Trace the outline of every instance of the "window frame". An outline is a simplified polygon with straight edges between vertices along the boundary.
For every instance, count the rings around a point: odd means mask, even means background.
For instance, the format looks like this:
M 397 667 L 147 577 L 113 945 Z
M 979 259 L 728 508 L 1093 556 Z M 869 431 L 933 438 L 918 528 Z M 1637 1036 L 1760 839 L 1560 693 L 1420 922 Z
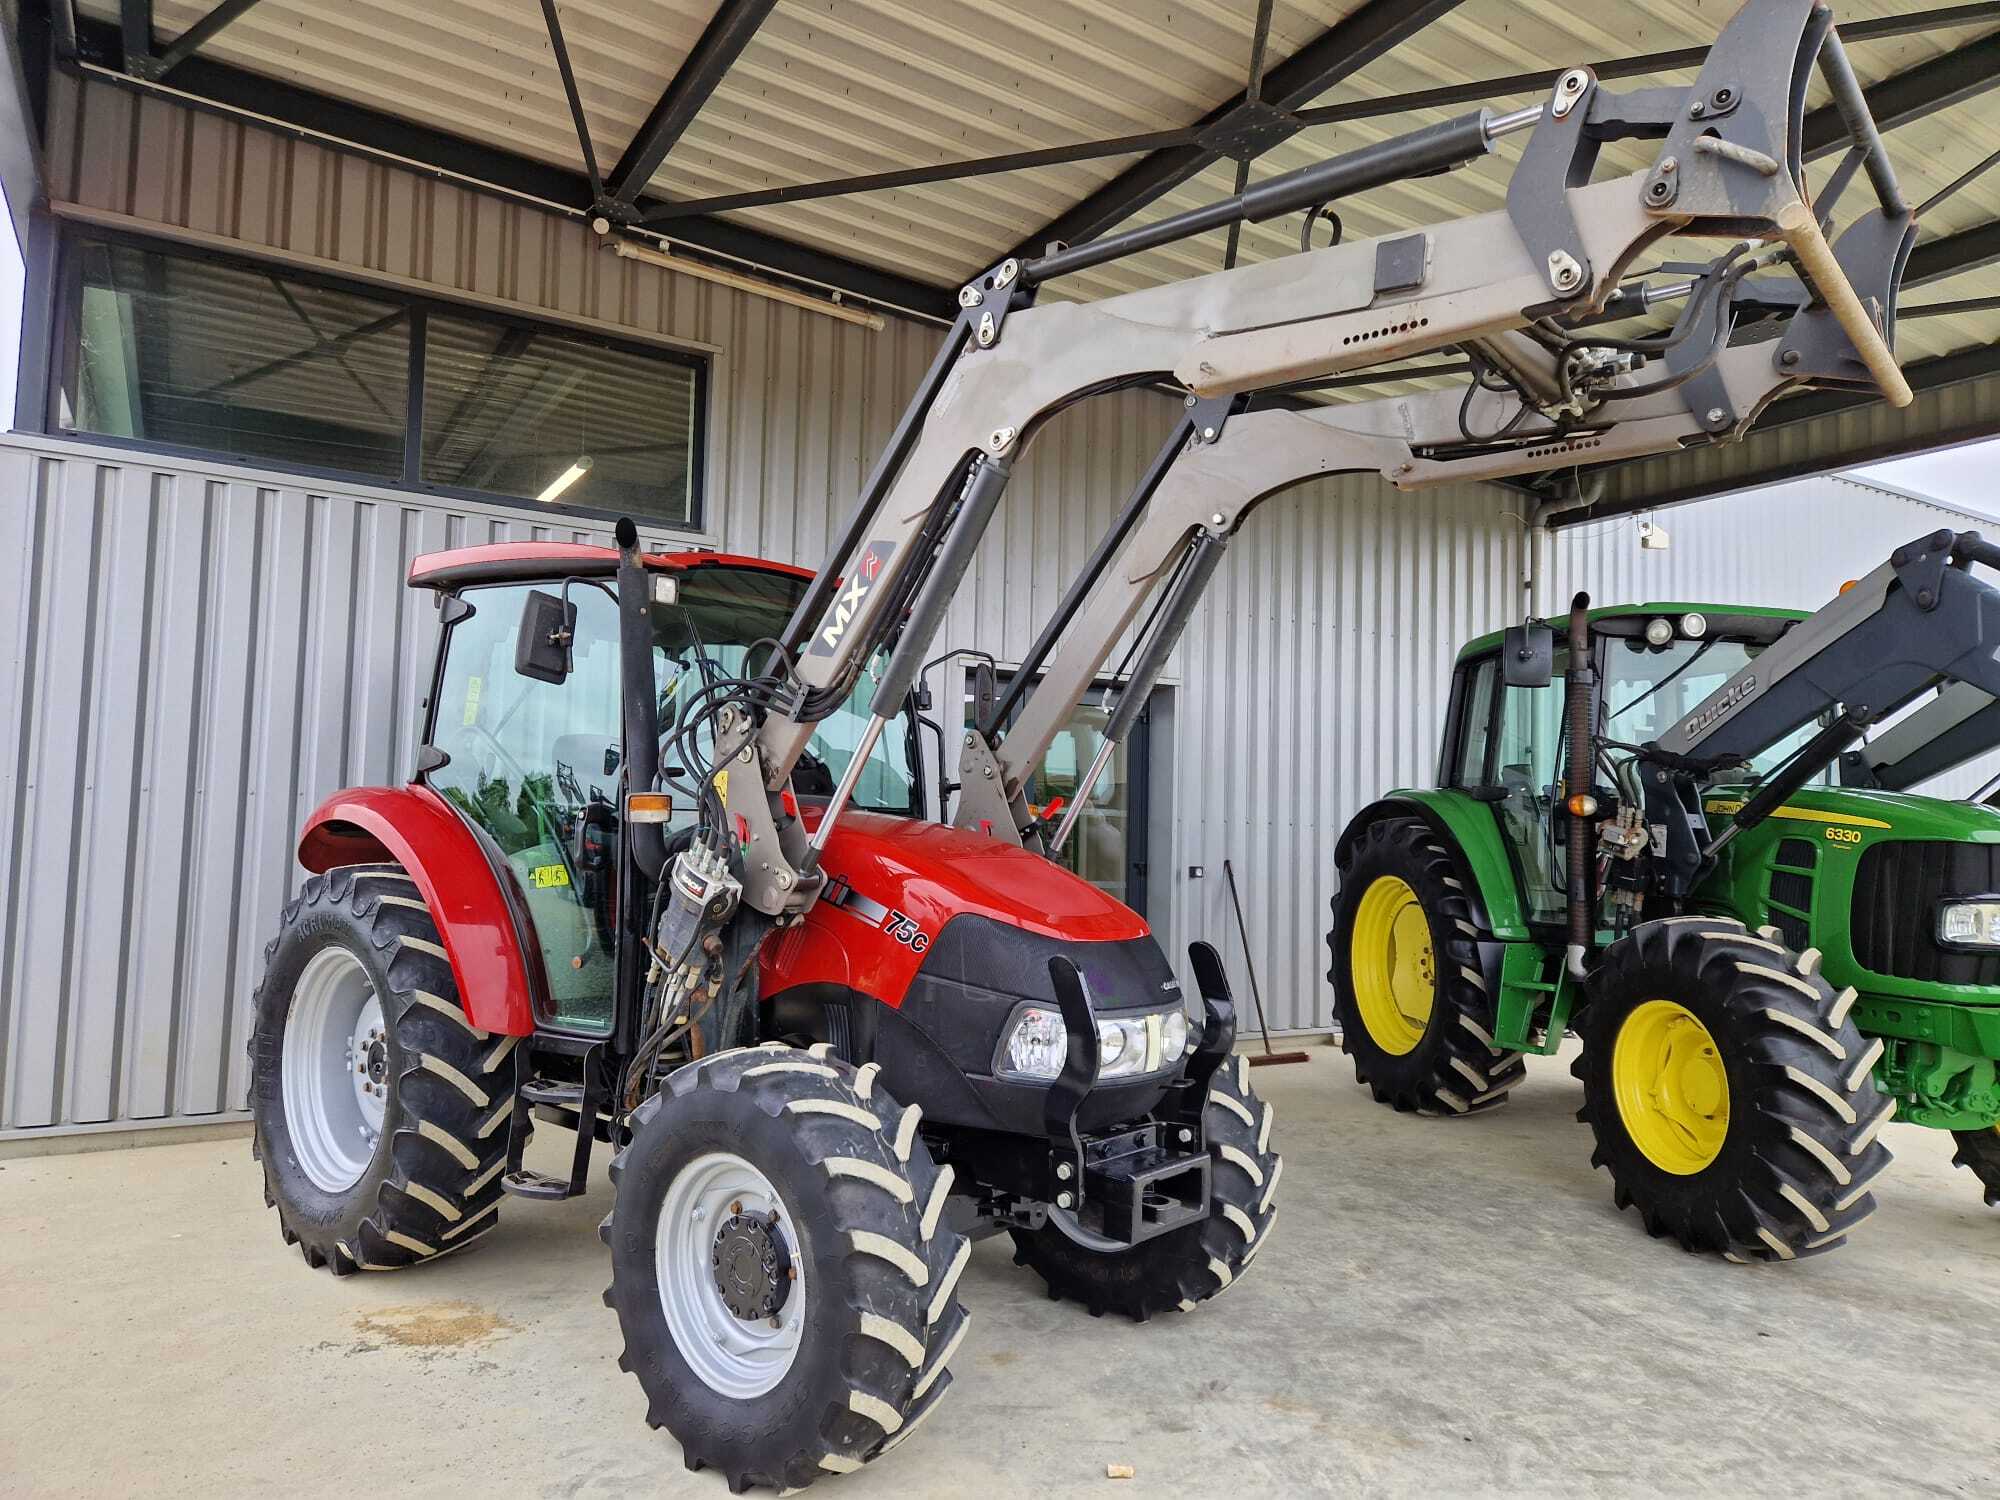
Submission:
M 693 383 L 689 464 L 689 516 L 680 522 L 646 514 L 631 517 L 644 526 L 697 536 L 709 535 L 708 460 L 713 361 L 707 355 L 576 327 L 555 317 L 541 318 L 467 299 L 417 292 L 295 266 L 284 259 L 238 254 L 120 227 L 64 221 L 58 234 L 51 368 L 56 375 L 45 392 L 44 430 L 53 435 L 132 451 L 167 454 L 350 484 L 523 509 L 534 513 L 614 522 L 629 512 L 429 482 L 423 478 L 423 416 L 428 320 L 432 313 L 504 329 L 514 329 L 645 358 L 691 371 Z M 83 288 L 81 243 L 121 244 L 143 252 L 208 263 L 362 298 L 404 310 L 410 321 L 401 473 L 395 476 L 298 464 L 283 464 L 260 456 L 97 433 L 61 422 L 62 396 L 78 387 L 81 348 L 78 333 Z

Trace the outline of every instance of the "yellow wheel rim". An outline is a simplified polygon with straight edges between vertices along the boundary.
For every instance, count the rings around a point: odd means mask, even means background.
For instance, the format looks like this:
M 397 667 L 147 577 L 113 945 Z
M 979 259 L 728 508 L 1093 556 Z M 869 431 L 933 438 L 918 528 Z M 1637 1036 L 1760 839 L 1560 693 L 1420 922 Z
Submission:
M 1380 876 L 1365 889 L 1357 910 L 1350 947 L 1350 974 L 1361 1021 L 1372 1040 L 1384 1051 L 1394 1055 L 1408 1054 L 1423 1038 L 1432 1012 L 1435 990 L 1435 967 L 1429 922 L 1412 887 L 1399 877 Z
M 1712 1033 L 1689 1009 L 1671 1000 L 1655 999 L 1643 1002 L 1624 1019 L 1614 1041 L 1611 1066 L 1613 1088 L 1620 1117 L 1631 1139 L 1654 1165 L 1675 1175 L 1692 1175 L 1705 1169 L 1721 1152 L 1729 1127 L 1729 1081 Z

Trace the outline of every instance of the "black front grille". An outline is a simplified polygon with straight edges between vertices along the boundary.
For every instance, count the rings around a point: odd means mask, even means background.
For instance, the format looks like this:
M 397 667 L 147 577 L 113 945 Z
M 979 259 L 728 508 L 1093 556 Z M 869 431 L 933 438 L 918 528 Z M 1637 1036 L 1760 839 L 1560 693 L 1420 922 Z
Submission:
M 1811 912 L 1814 882 L 1811 872 L 1817 861 L 1817 848 L 1810 840 L 1787 838 L 1778 844 L 1775 854 L 1777 864 L 1796 867 L 1792 869 L 1777 868 L 1772 871 L 1769 893 L 1771 900 L 1802 912 Z M 1808 920 L 1790 912 L 1767 908 L 1767 919 L 1780 933 L 1785 943 L 1795 951 L 1801 951 L 1812 945 Z
M 1851 937 L 1856 961 L 1872 972 L 1909 980 L 1974 985 L 2000 985 L 2000 953 L 1960 952 L 1939 947 L 1935 936 L 1936 906 L 1946 896 L 1977 896 L 2000 892 L 2000 845 L 1934 841 L 1891 841 L 1870 845 L 1859 861 L 1854 888 Z

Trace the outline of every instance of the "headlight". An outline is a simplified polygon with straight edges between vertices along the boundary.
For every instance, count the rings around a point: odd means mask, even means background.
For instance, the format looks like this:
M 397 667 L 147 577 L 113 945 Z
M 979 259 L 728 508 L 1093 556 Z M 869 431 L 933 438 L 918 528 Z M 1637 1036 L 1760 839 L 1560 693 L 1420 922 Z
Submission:
M 2000 898 L 1945 902 L 1939 905 L 1936 928 L 1937 939 L 1942 944 L 1955 947 L 2000 948 Z
M 1138 1077 L 1177 1066 L 1188 1045 L 1189 1024 L 1184 1011 L 1177 1009 L 1166 1012 L 1098 1017 L 1098 1025 L 1100 1080 Z M 1059 1010 L 1049 1006 L 1027 1005 L 1016 1012 L 1001 1045 L 997 1069 L 1003 1076 L 1046 1082 L 1059 1076 L 1067 1057 L 1067 1033 Z

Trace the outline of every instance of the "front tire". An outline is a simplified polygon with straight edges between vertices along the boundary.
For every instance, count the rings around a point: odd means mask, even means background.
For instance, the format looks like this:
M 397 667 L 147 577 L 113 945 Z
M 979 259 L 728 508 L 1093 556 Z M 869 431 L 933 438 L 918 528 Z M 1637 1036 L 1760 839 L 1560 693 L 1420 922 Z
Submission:
M 1155 1313 L 1172 1309 L 1190 1311 L 1233 1285 L 1268 1241 L 1276 1215 L 1274 1199 L 1283 1164 L 1271 1141 L 1273 1110 L 1250 1090 L 1248 1058 L 1228 1059 L 1212 1079 L 1203 1117 L 1210 1158 L 1211 1198 L 1208 1218 L 1123 1250 L 1097 1251 L 1077 1242 L 1053 1222 L 1035 1230 L 1012 1229 L 1017 1264 L 1031 1268 L 1045 1280 L 1051 1300 L 1067 1298 L 1083 1304 L 1095 1316 L 1110 1310 L 1144 1323 Z
M 517 1037 L 490 1035 L 467 1022 L 437 928 L 412 878 L 397 865 L 346 866 L 311 878 L 284 911 L 279 932 L 265 950 L 265 972 L 255 994 L 250 1054 L 254 1152 L 264 1168 L 266 1204 L 276 1207 L 285 1243 L 296 1243 L 308 1264 L 345 1274 L 405 1267 L 466 1246 L 489 1233 L 497 1221 L 519 1061 Z
M 1394 818 L 1371 823 L 1352 846 L 1343 865 L 1333 928 L 1327 936 L 1342 1048 L 1353 1060 L 1357 1080 L 1370 1088 L 1376 1101 L 1402 1111 L 1452 1115 L 1473 1114 L 1498 1105 L 1526 1076 L 1521 1055 L 1493 1046 L 1494 1004 L 1480 972 L 1472 907 L 1450 854 L 1420 819 Z
M 613 1162 L 614 1206 L 599 1232 L 613 1251 L 613 1280 L 603 1299 L 618 1315 L 625 1343 L 619 1366 L 637 1377 L 648 1398 L 648 1425 L 665 1428 L 681 1444 L 688 1469 L 718 1468 L 736 1494 L 756 1483 L 789 1490 L 878 1459 L 909 1437 L 951 1385 L 947 1367 L 968 1325 L 955 1291 L 971 1245 L 944 1220 L 953 1171 L 938 1169 L 918 1133 L 919 1107 L 900 1107 L 878 1082 L 875 1064 L 856 1070 L 817 1047 L 806 1053 L 776 1043 L 719 1053 L 680 1069 L 634 1113 L 632 1140 Z
M 2000 1206 L 2000 1127 L 1992 1127 L 1984 1130 L 1952 1132 L 1957 1148 L 1953 1158 L 1954 1164 L 1971 1170 L 1983 1189 L 1985 1203 L 1989 1206 Z
M 1643 923 L 1604 950 L 1577 1021 L 1584 1048 L 1572 1069 L 1584 1086 L 1583 1119 L 1596 1137 L 1593 1164 L 1609 1169 L 1618 1206 L 1636 1208 L 1650 1234 L 1738 1261 L 1788 1261 L 1834 1248 L 1875 1209 L 1869 1185 L 1891 1160 L 1878 1135 L 1894 1111 L 1871 1081 L 1882 1043 L 1862 1037 L 1850 1015 L 1854 991 L 1835 991 L 1820 974 L 1816 949 L 1795 956 L 1769 927 L 1754 936 L 1729 918 L 1681 917 Z

